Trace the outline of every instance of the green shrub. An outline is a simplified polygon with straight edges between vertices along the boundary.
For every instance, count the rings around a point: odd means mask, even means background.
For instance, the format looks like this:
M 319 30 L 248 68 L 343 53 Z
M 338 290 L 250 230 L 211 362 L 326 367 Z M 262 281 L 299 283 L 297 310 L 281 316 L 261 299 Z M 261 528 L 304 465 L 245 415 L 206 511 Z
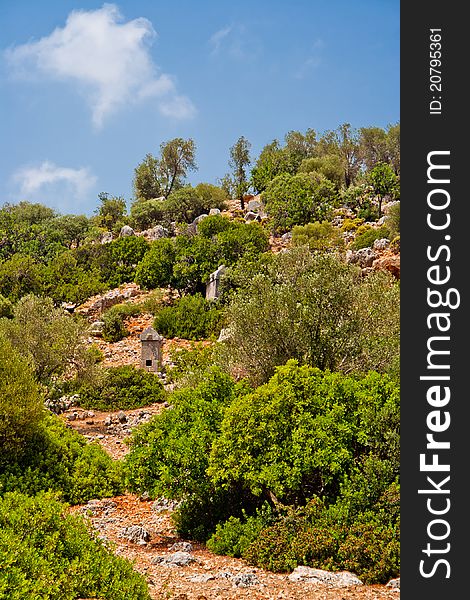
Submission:
M 163 335 L 170 338 L 177 337 L 193 340 L 205 339 L 216 333 L 219 327 L 221 315 L 220 309 L 216 308 L 213 302 L 206 301 L 200 293 L 193 296 L 188 295 L 181 298 L 174 306 L 166 307 L 160 310 L 156 317 L 153 325 L 156 330 Z
M 350 219 L 352 218 L 346 218 L 343 222 L 341 229 L 344 232 L 352 231 L 356 231 L 360 225 L 362 225 L 364 221 L 364 219 L 358 218 Z
M 400 252 L 400 235 L 399 235 L 395 237 L 394 237 L 392 241 L 391 240 L 390 248 L 393 252 L 398 253 Z
M 168 381 L 178 385 L 178 387 L 187 387 L 201 382 L 213 363 L 213 346 L 196 346 L 194 343 L 189 349 L 183 348 L 175 350 L 171 354 L 171 361 L 173 365 L 167 372 Z
M 112 307 L 103 314 L 102 319 L 104 324 L 102 334 L 105 341 L 112 342 L 116 342 L 122 339 L 128 335 L 128 332 L 124 324 L 124 320 L 128 317 L 138 315 L 141 309 L 137 304 L 120 304 Z
M 98 385 L 83 385 L 79 390 L 80 406 L 89 409 L 109 411 L 121 409 L 129 409 L 141 407 L 154 403 L 163 401 L 165 395 L 163 386 L 157 375 L 148 372 L 142 369 L 138 369 L 131 365 L 106 368 Z
M 142 260 L 150 248 L 150 244 L 142 236 L 128 236 L 126 237 L 121 237 L 106 245 L 106 249 L 110 256 L 110 267 L 107 282 L 109 287 L 117 287 L 124 283 L 134 281 L 136 267 Z
M 384 583 L 399 574 L 399 517 L 391 522 L 386 511 L 377 512 L 373 509 L 356 516 L 357 519 L 337 520 L 338 514 L 334 505 L 327 507 L 314 499 L 308 506 L 290 510 L 287 514 L 280 516 L 275 523 L 262 529 L 251 543 L 244 549 L 242 556 L 250 563 L 259 567 L 278 572 L 287 572 L 301 565 L 333 571 L 342 570 L 349 570 L 355 573 L 366 583 Z
M 320 174 L 314 174 L 300 173 L 296 175 L 291 175 L 284 173 L 274 178 L 263 193 L 263 199 L 266 205 L 267 213 L 272 217 L 274 229 L 280 232 L 288 231 L 295 225 L 303 225 L 310 222 L 321 221 L 328 217 L 337 199 L 337 193 L 333 183 Z
M 227 520 L 232 515 L 241 514 L 242 506 L 250 508 L 253 497 L 236 486 L 223 489 L 215 489 L 206 473 L 211 446 L 218 433 L 224 410 L 236 396 L 246 389 L 240 384 L 236 385 L 230 377 L 214 368 L 206 374 L 204 382 L 195 387 L 176 391 L 169 398 L 172 408 L 157 415 L 148 423 L 142 425 L 133 431 L 130 451 L 125 460 L 126 481 L 130 489 L 137 492 L 147 491 L 151 497 L 164 496 L 182 501 L 173 518 L 179 535 L 205 541 L 214 531 L 217 523 Z
M 388 228 L 384 226 L 377 228 L 372 228 L 372 227 L 356 236 L 355 240 L 352 244 L 352 249 L 357 250 L 368 247 L 372 247 L 375 240 L 383 238 L 388 238 L 390 235 Z
M 317 250 L 322 251 L 342 246 L 342 238 L 337 228 L 327 221 L 320 222 L 310 223 L 303 226 L 298 225 L 293 228 L 292 235 L 292 241 L 294 246 L 308 245 L 311 250 Z
M 0 294 L 0 318 L 13 318 L 13 304 L 6 298 Z
M 217 554 L 228 555 L 234 557 L 242 557 L 249 546 L 253 542 L 257 539 L 260 533 L 274 518 L 271 506 L 266 502 L 256 513 L 254 516 L 248 516 L 243 510 L 243 517 L 239 518 L 232 516 L 225 522 L 217 525 L 216 530 L 207 542 L 207 548 Z
M 90 535 L 82 518 L 67 513 L 67 506 L 58 502 L 52 494 L 41 494 L 32 499 L 15 491 L 0 499 L 0 597 L 9 600 L 35 600 L 41 598 L 52 600 L 69 600 L 73 598 L 99 598 L 105 600 L 150 600 L 145 579 L 135 572 L 129 562 L 115 555 L 105 548 L 104 544 Z
M 104 450 L 96 444 L 87 444 L 84 437 L 66 427 L 59 418 L 48 414 L 23 446 L 21 454 L 13 460 L 0 462 L 0 496 L 6 492 L 16 490 L 29 495 L 33 495 L 43 490 L 52 490 L 60 493 L 63 499 L 74 504 L 88 501 L 93 498 L 109 497 L 121 493 L 122 489 L 120 466 L 110 458 Z
M 386 218 L 386 224 L 390 231 L 391 237 L 399 236 L 400 232 L 400 202 L 390 207 L 388 214 Z
M 37 430 L 44 414 L 43 397 L 40 389 L 34 378 L 33 372 L 29 365 L 11 345 L 8 341 L 0 337 L 0 465 L 6 460 L 21 452 L 25 444 Z
M 153 289 L 159 287 L 165 287 L 174 284 L 173 273 L 173 268 L 176 258 L 176 254 L 174 241 L 170 239 L 164 238 L 154 241 L 151 245 L 151 247 L 142 260 L 137 266 L 135 274 L 135 281 L 142 287 L 148 289 Z

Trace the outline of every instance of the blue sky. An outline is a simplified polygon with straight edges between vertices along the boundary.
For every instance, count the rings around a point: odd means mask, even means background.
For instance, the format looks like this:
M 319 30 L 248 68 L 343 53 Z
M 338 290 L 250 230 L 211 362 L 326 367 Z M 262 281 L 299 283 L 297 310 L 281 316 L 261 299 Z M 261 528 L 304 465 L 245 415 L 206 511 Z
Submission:
M 188 180 L 214 183 L 228 171 L 229 148 L 242 134 L 250 140 L 254 158 L 265 144 L 291 130 L 314 129 L 321 132 L 348 121 L 355 127 L 375 125 L 384 127 L 399 120 L 399 0 L 303 0 L 283 1 L 137 0 L 103 4 L 86 0 L 0 0 L 0 204 L 25 200 L 47 204 L 64 213 L 93 213 L 99 191 L 123 196 L 131 203 L 133 170 L 148 152 L 158 154 L 160 143 L 175 137 L 193 138 L 196 144 L 198 169 Z

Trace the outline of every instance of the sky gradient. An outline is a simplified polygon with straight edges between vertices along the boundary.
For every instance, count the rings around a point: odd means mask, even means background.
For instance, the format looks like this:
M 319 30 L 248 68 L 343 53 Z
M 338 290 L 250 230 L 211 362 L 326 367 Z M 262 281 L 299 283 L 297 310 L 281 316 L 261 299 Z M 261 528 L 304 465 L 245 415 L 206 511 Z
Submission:
M 157 155 L 161 143 L 174 137 L 193 138 L 196 144 L 198 169 L 188 180 L 214 183 L 228 171 L 229 147 L 243 134 L 252 144 L 252 157 L 274 138 L 281 140 L 287 131 L 312 128 L 321 133 L 347 121 L 354 126 L 384 126 L 399 121 L 399 0 L 333 0 L 261 1 L 256 2 L 135 0 L 104 4 L 99 2 L 59 0 L 0 0 L 0 204 L 25 200 L 47 204 L 64 213 L 93 213 L 100 192 L 123 196 L 131 204 L 133 170 L 148 152 Z

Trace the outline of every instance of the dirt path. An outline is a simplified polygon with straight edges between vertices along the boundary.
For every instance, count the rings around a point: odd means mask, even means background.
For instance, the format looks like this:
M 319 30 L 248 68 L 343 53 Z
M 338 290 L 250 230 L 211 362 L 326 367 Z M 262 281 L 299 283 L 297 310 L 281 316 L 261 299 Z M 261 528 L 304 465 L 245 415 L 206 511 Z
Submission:
M 170 599 L 177 600 L 230 600 L 241 599 L 264 600 L 382 600 L 399 598 L 399 594 L 383 586 L 354 586 L 346 588 L 330 588 L 326 585 L 289 581 L 287 574 L 276 574 L 252 567 L 242 560 L 212 554 L 203 545 L 178 538 L 171 524 L 171 509 L 166 511 L 163 502 L 142 499 L 134 495 L 128 494 L 110 499 L 94 500 L 82 507 L 74 507 L 74 511 L 86 515 L 103 540 L 111 540 L 115 545 L 115 553 L 134 562 L 135 569 L 144 575 L 148 581 L 151 597 L 156 600 Z M 131 534 L 128 528 L 133 526 L 137 535 L 144 530 L 150 537 L 148 541 L 141 544 L 131 541 L 123 536 Z M 186 566 L 171 564 L 175 557 L 182 564 L 188 561 Z

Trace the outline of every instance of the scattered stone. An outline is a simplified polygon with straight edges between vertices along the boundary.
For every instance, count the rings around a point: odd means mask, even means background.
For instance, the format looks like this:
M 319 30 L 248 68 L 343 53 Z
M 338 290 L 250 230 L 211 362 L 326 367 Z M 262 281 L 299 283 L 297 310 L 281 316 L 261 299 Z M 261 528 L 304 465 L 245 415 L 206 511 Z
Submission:
M 112 420 L 111 416 L 108 415 L 105 419 L 104 421 L 104 425 L 107 427 L 111 426 L 112 424 Z
M 221 213 L 220 209 L 216 208 L 211 208 L 209 212 L 209 216 L 218 215 Z
M 390 588 L 395 591 L 399 591 L 400 589 L 400 578 L 395 578 L 397 579 L 391 579 L 386 585 L 386 587 Z
M 117 418 L 120 423 L 126 423 L 128 419 L 127 418 L 126 414 L 122 411 L 121 411 L 117 413 Z
M 196 217 L 192 223 L 194 225 L 196 225 L 209 216 L 208 214 L 204 213 Z
M 58 399 L 46 399 L 44 403 L 46 408 L 56 415 L 61 414 L 75 405 L 79 398 L 79 394 L 75 394 L 71 396 L 62 396 Z M 68 420 L 75 420 L 73 418 Z
M 371 248 L 367 247 L 356 251 L 352 250 L 348 250 L 346 253 L 346 262 L 349 264 L 358 264 L 362 268 L 371 267 L 373 263 L 377 256 Z
M 389 246 L 390 242 L 390 240 L 386 238 L 382 238 L 374 241 L 373 246 L 373 250 L 377 250 L 379 251 L 384 250 Z
M 146 501 L 150 500 L 150 496 L 148 492 L 149 491 L 145 491 L 140 495 L 139 499 L 142 501 Z
M 144 545 L 149 542 L 151 538 L 150 533 L 146 529 L 141 526 L 137 525 L 133 525 L 125 528 L 121 532 L 120 537 L 127 539 L 132 542 L 139 545 Z
M 347 571 L 337 572 L 331 572 L 319 569 L 312 568 L 305 566 L 297 566 L 294 570 L 288 577 L 289 580 L 293 582 L 304 582 L 324 584 L 328 585 L 331 587 L 345 587 L 357 585 L 363 585 L 362 581 L 355 575 Z
M 180 551 L 189 553 L 192 552 L 193 548 L 192 544 L 188 542 L 183 541 L 181 542 L 177 542 L 170 546 L 169 551 L 174 552 Z
M 218 337 L 217 342 L 222 342 L 227 341 L 230 337 L 231 333 L 230 328 L 222 328 Z
M 261 584 L 257 576 L 253 573 L 239 573 L 232 578 L 232 581 L 235 586 L 241 588 L 245 588 Z
M 171 566 L 185 567 L 194 562 L 196 562 L 196 560 L 190 553 L 186 552 L 176 552 L 168 556 L 162 557 L 156 557 L 152 559 L 152 563 L 155 564 L 162 563 Z
M 179 503 L 177 501 L 168 499 L 163 497 L 160 497 L 155 500 L 152 505 L 152 510 L 158 513 L 176 509 Z
M 285 232 L 281 237 L 282 240 L 286 241 L 290 241 L 292 238 L 292 232 Z
M 127 225 L 125 225 L 121 228 L 119 236 L 122 237 L 126 237 L 135 236 L 135 232 L 134 229 Z
M 94 420 L 92 419 L 87 419 L 86 422 L 87 425 L 92 425 L 94 424 Z
M 144 237 L 149 241 L 154 241 L 162 238 L 166 238 L 170 236 L 169 230 L 161 225 L 156 225 L 154 227 L 136 234 L 137 235 Z
M 69 421 L 74 421 L 76 420 L 78 416 L 77 412 L 74 412 L 67 415 L 66 418 Z
M 400 201 L 392 201 L 382 205 L 382 211 L 384 215 L 388 215 L 390 212 L 390 210 L 392 207 L 400 204 Z

